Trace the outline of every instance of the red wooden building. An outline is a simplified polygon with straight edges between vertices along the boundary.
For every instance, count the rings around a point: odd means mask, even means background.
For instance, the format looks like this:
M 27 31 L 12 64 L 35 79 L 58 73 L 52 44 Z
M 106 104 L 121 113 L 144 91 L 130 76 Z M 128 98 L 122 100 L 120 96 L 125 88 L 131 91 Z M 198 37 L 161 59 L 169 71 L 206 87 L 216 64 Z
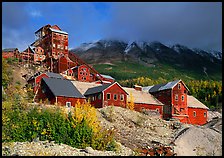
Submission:
M 5 58 L 18 58 L 19 54 L 19 52 L 18 48 L 5 48 L 7 49 L 3 49 L 2 52 L 2 57 Z
M 64 54 L 62 55 L 68 56 L 68 33 L 64 31 L 63 31 L 56 25 L 52 26 L 48 24 L 42 27 L 35 32 L 36 37 L 36 41 L 30 45 L 37 47 L 38 46 L 39 46 L 43 48 L 45 52 L 46 57 L 47 65 L 52 72 L 53 70 L 53 61 L 58 59 L 60 55 Z
M 203 125 L 207 123 L 207 119 L 208 113 L 209 108 L 202 103 L 194 97 L 192 96 L 190 96 L 188 94 L 187 99 L 188 109 L 189 121 L 188 123 L 192 124 Z
M 44 62 L 46 58 L 46 56 L 44 54 L 44 50 L 40 47 L 29 46 L 24 52 L 20 53 L 19 58 L 20 60 L 21 58 L 22 62 L 27 62 L 35 64 L 40 64 Z
M 163 117 L 164 119 L 175 118 L 179 119 L 181 123 L 186 123 L 202 125 L 206 123 L 207 121 L 207 112 L 208 108 L 203 104 L 195 98 L 192 96 L 188 96 L 189 89 L 187 87 L 182 80 L 176 80 L 178 81 L 174 81 L 163 84 L 156 85 L 149 88 L 149 92 L 153 95 L 160 101 L 164 104 L 163 113 Z
M 88 100 L 89 99 L 92 105 L 93 105 L 97 108 L 102 108 L 102 107 L 114 105 L 115 106 L 126 107 L 128 93 L 116 82 L 109 84 L 104 84 L 96 87 L 90 88 L 84 93 L 84 94 Z
M 71 106 L 75 106 L 75 105 L 78 101 L 81 103 L 82 103 L 86 102 L 86 98 L 82 95 L 72 83 L 71 81 L 63 79 L 51 78 L 42 78 L 41 82 L 41 86 L 39 87 L 36 95 L 35 96 L 34 100 L 38 102 L 41 100 L 43 101 L 48 100 L 50 104 L 58 104 L 64 106 L 70 107 Z
M 28 84 L 30 84 L 32 87 L 35 94 L 37 90 L 39 85 L 40 85 L 40 82 L 42 78 L 54 78 L 63 79 L 63 76 L 59 74 L 50 72 L 46 72 L 44 73 L 39 72 L 37 73 L 36 73 L 27 80 Z
M 181 122 L 185 122 L 185 124 L 188 120 L 188 114 L 187 99 L 187 95 L 189 90 L 182 80 L 177 80 L 175 81 L 170 82 L 163 84 L 159 84 L 154 86 L 149 89 L 149 93 L 150 93 L 155 96 L 158 100 L 164 104 L 163 113 L 163 118 L 165 119 L 174 118 L 178 118 Z
M 123 87 L 125 91 L 129 93 L 128 97 L 128 101 L 129 103 L 131 99 L 131 95 L 133 96 L 134 102 L 134 108 L 135 110 L 140 112 L 147 111 L 158 111 L 160 115 L 161 119 L 163 115 L 163 106 L 164 104 L 162 103 L 154 97 L 154 96 L 147 92 L 142 91 L 142 88 L 139 86 L 135 86 L 135 88 L 131 88 Z

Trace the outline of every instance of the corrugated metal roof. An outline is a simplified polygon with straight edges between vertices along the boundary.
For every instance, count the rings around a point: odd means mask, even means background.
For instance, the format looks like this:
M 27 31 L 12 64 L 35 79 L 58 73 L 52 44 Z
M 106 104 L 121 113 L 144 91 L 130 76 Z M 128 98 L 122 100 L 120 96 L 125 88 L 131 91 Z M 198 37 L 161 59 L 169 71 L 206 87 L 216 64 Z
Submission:
M 112 84 L 106 84 L 99 86 L 91 88 L 90 88 L 84 93 L 85 97 L 86 95 L 95 94 L 101 92 L 106 89 L 111 85 L 114 83 L 110 83 Z
M 52 78 L 56 78 L 63 79 L 63 76 L 57 73 L 50 72 L 46 72 L 46 75 Z
M 208 107 L 204 105 L 204 104 L 194 97 L 189 95 L 187 95 L 187 101 L 188 107 L 196 108 L 209 109 Z
M 163 86 L 158 89 L 159 91 L 162 90 L 171 89 L 179 82 L 181 81 L 179 80 L 175 80 L 177 81 L 173 81 L 169 82 Z
M 149 92 L 154 92 L 159 91 L 159 88 L 167 84 L 158 84 L 156 85 L 155 85 L 149 89 Z
M 149 89 L 149 92 L 155 92 L 163 90 L 172 89 L 177 83 L 182 82 L 184 86 L 185 86 L 188 91 L 189 91 L 188 87 L 185 85 L 183 81 L 179 80 L 174 80 L 176 81 L 172 81 L 164 84 L 158 84 L 154 86 Z
M 102 84 L 98 84 L 90 82 L 85 82 L 75 81 L 71 81 L 76 88 L 80 91 L 83 96 L 85 92 L 90 88 L 97 87 L 98 86 L 102 86 Z
M 132 94 L 134 99 L 134 103 L 141 103 L 148 104 L 161 105 L 165 105 L 162 103 L 154 97 L 154 96 L 147 92 L 135 90 L 136 89 L 132 88 L 123 87 L 123 89 L 129 93 L 128 98 L 129 101 L 130 99 L 130 94 Z
M 18 48 L 6 48 L 1 51 L 5 52 L 11 52 L 16 50 Z
M 50 78 L 42 78 L 42 79 L 46 84 L 54 95 L 55 96 L 63 96 L 68 97 L 81 98 L 85 98 L 72 83 L 71 81 L 62 79 Z
M 108 75 L 100 74 L 102 77 L 115 80 L 114 78 Z M 98 74 L 97 76 L 99 76 Z
M 58 30 L 51 28 L 49 28 L 51 31 L 63 34 L 69 34 L 67 32 Z

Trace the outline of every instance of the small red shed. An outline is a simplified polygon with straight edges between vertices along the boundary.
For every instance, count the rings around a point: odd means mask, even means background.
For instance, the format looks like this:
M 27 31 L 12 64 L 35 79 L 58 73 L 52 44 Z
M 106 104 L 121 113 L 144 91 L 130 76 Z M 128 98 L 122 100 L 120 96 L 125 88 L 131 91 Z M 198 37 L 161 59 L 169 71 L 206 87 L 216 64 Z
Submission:
M 208 113 L 209 108 L 202 103 L 194 97 L 189 95 L 187 96 L 188 102 L 188 108 L 189 122 L 190 124 L 205 125 L 203 124 L 207 123 L 207 119 Z
M 5 58 L 18 58 L 19 53 L 18 48 L 5 48 L 7 49 L 3 49 L 2 52 L 2 57 Z
M 38 89 L 37 94 L 34 99 L 37 101 L 43 100 L 42 101 L 48 100 L 50 103 L 51 104 L 60 104 L 60 105 L 69 107 L 71 106 L 75 106 L 75 105 L 78 101 L 81 103 L 87 102 L 86 101 L 86 99 L 78 90 L 72 83 L 71 81 L 63 79 L 51 78 L 42 78 L 41 82 L 41 86 Z
M 128 93 L 116 82 L 109 84 L 103 84 L 103 85 L 91 88 L 90 88 L 86 91 L 84 95 L 85 95 L 87 99 L 90 99 L 91 104 L 98 108 L 102 108 L 102 107 L 114 105 L 115 106 L 126 107 Z

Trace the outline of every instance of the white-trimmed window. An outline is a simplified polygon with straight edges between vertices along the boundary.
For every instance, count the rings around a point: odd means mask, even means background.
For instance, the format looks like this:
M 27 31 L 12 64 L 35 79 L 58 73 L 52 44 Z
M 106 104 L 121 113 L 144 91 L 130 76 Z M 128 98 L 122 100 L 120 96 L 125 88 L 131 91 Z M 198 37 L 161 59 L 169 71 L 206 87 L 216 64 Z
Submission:
M 204 111 L 204 117 L 208 116 L 207 115 L 206 111 L 205 113 Z
M 66 102 L 66 107 L 71 107 L 71 102 Z
M 193 111 L 193 116 L 196 117 L 196 111 Z
M 182 101 L 184 101 L 184 95 L 182 95 L 181 99 L 182 97 Z
M 178 83 L 178 89 L 181 89 L 181 85 L 182 84 Z
M 175 94 L 175 101 L 178 101 L 178 94 Z
M 123 101 L 124 99 L 124 94 L 121 94 L 120 96 L 120 100 Z
M 107 93 L 107 100 L 110 100 L 111 96 L 111 94 L 109 93 Z
M 117 94 L 114 94 L 114 100 L 117 100 Z
M 60 48 L 60 45 L 57 45 L 57 48 Z
M 69 49 L 68 48 L 68 46 L 65 46 L 65 50 Z
M 54 42 L 53 45 L 54 49 L 56 46 Z
M 159 112 L 159 108 L 156 108 L 156 111 Z

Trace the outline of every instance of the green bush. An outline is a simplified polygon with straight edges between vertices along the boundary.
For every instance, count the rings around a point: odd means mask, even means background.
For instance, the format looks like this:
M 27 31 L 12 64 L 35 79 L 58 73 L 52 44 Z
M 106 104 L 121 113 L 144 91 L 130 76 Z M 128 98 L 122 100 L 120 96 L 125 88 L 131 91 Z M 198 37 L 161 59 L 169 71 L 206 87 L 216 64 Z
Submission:
M 84 148 L 90 145 L 93 149 L 104 150 L 111 150 L 115 149 L 113 142 L 113 132 L 102 129 L 99 133 L 94 133 L 92 129 L 88 124 L 84 117 L 81 122 L 75 123 L 70 113 L 67 117 L 64 116 L 59 108 L 55 109 L 51 108 L 45 108 L 41 109 L 38 107 L 31 108 L 30 110 L 25 110 L 19 107 L 17 102 L 3 102 L 4 106 L 3 113 L 3 118 L 2 135 L 3 133 L 2 142 L 12 142 L 18 141 L 22 142 L 27 141 L 33 141 L 38 139 L 42 141 L 47 140 L 54 141 L 57 143 L 62 143 L 78 148 Z

